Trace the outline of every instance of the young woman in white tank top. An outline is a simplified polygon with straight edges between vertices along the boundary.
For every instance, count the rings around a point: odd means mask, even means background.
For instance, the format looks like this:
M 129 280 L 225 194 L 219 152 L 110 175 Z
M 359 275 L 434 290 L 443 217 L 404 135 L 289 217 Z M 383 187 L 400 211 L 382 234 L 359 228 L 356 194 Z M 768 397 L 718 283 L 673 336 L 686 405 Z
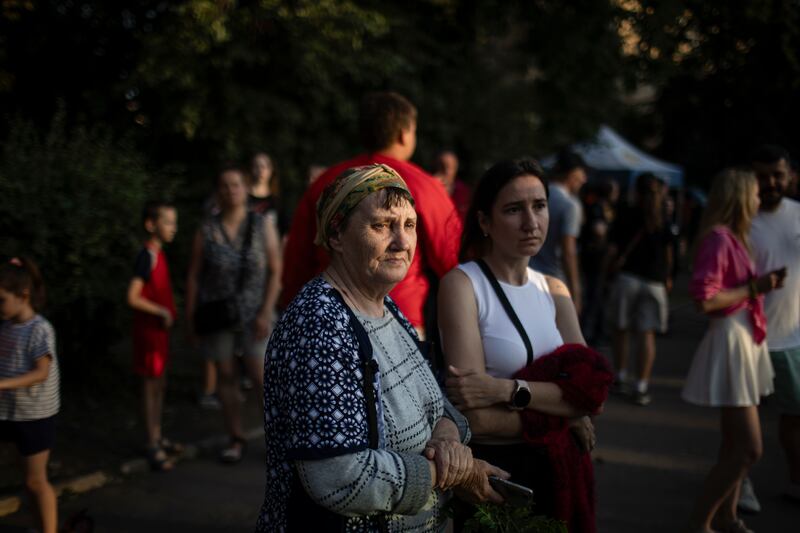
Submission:
M 569 418 L 576 434 L 586 449 L 594 447 L 594 430 L 587 413 L 578 410 L 565 401 L 558 386 L 549 382 L 518 382 L 510 377 L 529 363 L 525 343 L 478 264 L 468 259 L 482 259 L 496 278 L 518 317 L 532 346 L 534 358 L 549 353 L 566 342 L 585 344 L 569 292 L 562 281 L 528 269 L 528 260 L 538 252 L 546 238 L 548 225 L 547 188 L 541 168 L 535 160 L 523 160 L 500 162 L 486 172 L 478 185 L 466 219 L 461 254 L 465 262 L 442 278 L 438 297 L 439 323 L 445 362 L 448 366 L 447 391 L 450 400 L 468 417 L 473 435 L 473 455 L 490 454 L 496 465 L 509 471 L 513 481 L 532 486 L 537 494 L 537 505 L 549 496 L 537 490 L 535 475 L 522 473 L 533 470 L 518 463 L 519 455 L 530 455 L 529 450 L 517 448 L 521 442 L 522 424 L 519 414 L 512 406 Z

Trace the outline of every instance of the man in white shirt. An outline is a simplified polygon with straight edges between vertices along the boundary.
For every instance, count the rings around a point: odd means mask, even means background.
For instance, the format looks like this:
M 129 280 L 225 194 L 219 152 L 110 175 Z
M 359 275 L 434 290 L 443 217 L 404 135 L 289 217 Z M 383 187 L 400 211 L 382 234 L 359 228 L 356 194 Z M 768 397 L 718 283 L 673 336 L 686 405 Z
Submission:
M 756 150 L 752 157 L 752 166 L 759 180 L 760 211 L 753 221 L 750 236 L 757 272 L 762 273 L 785 267 L 788 271 L 783 289 L 766 294 L 765 307 L 767 318 L 767 342 L 775 372 L 775 393 L 773 399 L 780 413 L 779 428 L 779 439 L 788 461 L 790 482 L 785 494 L 800 503 L 800 203 L 785 196 L 790 182 L 789 154 L 783 149 L 776 146 L 765 145 Z

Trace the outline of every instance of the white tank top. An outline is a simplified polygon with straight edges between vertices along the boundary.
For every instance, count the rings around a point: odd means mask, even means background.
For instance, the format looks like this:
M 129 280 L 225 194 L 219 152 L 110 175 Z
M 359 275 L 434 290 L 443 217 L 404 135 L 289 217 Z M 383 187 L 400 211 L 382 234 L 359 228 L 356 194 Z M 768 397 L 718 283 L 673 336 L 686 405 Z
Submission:
M 509 378 L 527 364 L 527 352 L 522 338 L 504 309 L 489 281 L 475 262 L 469 262 L 458 266 L 471 280 L 477 303 L 479 329 L 485 357 L 486 371 L 489 375 L 499 378 Z M 520 320 L 531 342 L 535 358 L 550 353 L 564 343 L 556 325 L 556 314 L 555 305 L 545 276 L 528 267 L 528 282 L 521 286 L 516 286 L 497 280 Z

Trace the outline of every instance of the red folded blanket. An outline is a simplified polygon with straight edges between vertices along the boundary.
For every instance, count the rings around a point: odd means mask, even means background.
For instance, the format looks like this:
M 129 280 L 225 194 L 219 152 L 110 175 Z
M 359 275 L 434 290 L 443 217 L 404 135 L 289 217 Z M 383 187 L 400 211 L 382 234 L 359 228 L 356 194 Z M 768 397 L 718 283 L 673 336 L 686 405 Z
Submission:
M 581 450 L 569 429 L 567 418 L 543 414 L 527 408 L 521 414 L 524 441 L 533 446 L 545 446 L 553 470 L 556 518 L 566 521 L 571 533 L 596 533 L 594 473 L 590 453 Z M 613 375 L 606 358 L 591 348 L 578 344 L 565 344 L 550 354 L 538 358 L 530 365 L 517 372 L 513 377 L 530 381 L 552 382 L 560 386 L 564 400 L 577 409 L 596 414 L 607 398 Z

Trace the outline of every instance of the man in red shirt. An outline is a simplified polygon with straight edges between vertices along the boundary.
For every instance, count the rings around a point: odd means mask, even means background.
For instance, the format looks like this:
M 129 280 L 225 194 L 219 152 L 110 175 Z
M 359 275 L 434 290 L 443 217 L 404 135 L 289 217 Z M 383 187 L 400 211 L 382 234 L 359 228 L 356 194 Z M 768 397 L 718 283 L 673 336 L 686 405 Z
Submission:
M 306 190 L 296 210 L 288 236 L 284 259 L 282 306 L 286 306 L 306 283 L 328 265 L 328 256 L 322 248 L 313 244 L 316 233 L 316 204 L 323 190 L 346 169 L 376 163 L 388 164 L 403 177 L 414 199 L 418 220 L 418 241 L 415 255 L 406 277 L 390 294 L 401 310 L 418 331 L 424 334 L 424 322 L 423 309 L 429 290 L 428 272 L 440 277 L 457 265 L 462 226 L 454 205 L 441 183 L 409 161 L 416 147 L 416 109 L 404 96 L 391 92 L 370 93 L 362 100 L 360 112 L 360 130 L 367 153 L 330 167 Z

